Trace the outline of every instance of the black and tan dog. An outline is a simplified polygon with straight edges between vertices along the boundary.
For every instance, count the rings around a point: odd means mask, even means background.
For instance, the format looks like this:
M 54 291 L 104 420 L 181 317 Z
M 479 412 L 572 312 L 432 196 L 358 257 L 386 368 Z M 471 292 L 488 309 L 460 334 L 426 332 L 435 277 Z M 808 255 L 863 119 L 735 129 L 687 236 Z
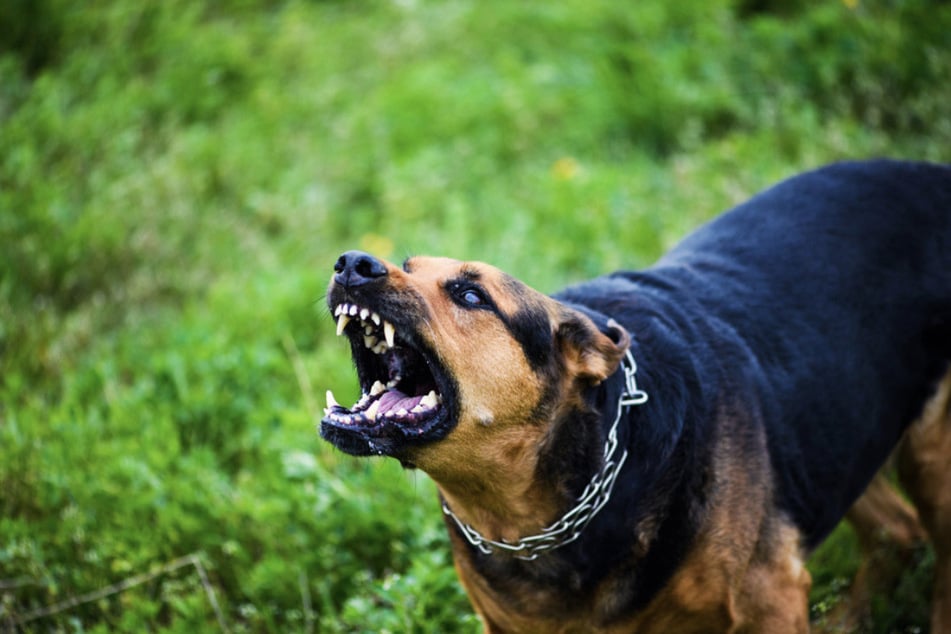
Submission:
M 880 480 L 866 498 L 860 496 L 896 447 L 903 480 L 937 555 L 932 632 L 951 630 L 951 168 L 879 161 L 833 165 L 783 182 L 701 228 L 646 271 L 614 273 L 546 297 L 489 265 L 426 257 L 410 257 L 400 268 L 360 252 L 347 252 L 337 261 L 328 299 L 339 333 L 348 336 L 364 396 L 348 409 L 329 399 L 320 434 L 340 449 L 354 455 L 388 455 L 428 473 L 438 485 L 460 577 L 489 632 L 803 632 L 809 629 L 807 600 L 810 578 L 802 560 L 851 508 L 857 522 L 902 515 L 910 540 L 920 532 L 916 514 Z

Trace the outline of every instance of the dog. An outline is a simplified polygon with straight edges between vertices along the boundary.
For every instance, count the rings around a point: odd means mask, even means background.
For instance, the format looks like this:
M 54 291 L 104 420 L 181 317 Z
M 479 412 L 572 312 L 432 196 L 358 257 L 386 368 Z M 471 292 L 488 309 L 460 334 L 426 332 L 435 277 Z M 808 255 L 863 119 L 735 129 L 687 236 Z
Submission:
M 348 338 L 363 396 L 348 409 L 329 396 L 319 434 L 342 451 L 359 456 L 383 455 L 426 472 L 437 484 L 457 572 L 487 632 L 808 632 L 810 580 L 803 561 L 847 513 L 855 522 L 878 523 L 910 540 L 927 534 L 936 555 L 931 631 L 951 633 L 951 166 L 881 160 L 833 164 L 783 181 L 696 230 L 649 269 L 615 272 L 546 296 L 488 264 L 413 256 L 398 266 L 358 251 L 345 252 L 335 264 L 327 300 L 339 334 Z M 892 455 L 913 507 L 876 474 Z

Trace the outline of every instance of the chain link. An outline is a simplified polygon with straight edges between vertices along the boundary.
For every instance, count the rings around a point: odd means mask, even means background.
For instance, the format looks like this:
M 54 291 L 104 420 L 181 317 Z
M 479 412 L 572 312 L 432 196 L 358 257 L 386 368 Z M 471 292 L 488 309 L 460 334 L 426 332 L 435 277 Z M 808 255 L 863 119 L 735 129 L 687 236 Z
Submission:
M 488 539 L 456 516 L 444 501 L 442 505 L 443 513 L 452 519 L 469 543 L 487 555 L 499 551 L 511 553 L 517 558 L 528 561 L 534 560 L 547 551 L 569 544 L 579 538 L 583 529 L 609 500 L 616 478 L 628 455 L 627 449 L 615 459 L 615 454 L 618 447 L 617 431 L 620 420 L 627 407 L 646 403 L 649 394 L 637 388 L 635 377 L 637 365 L 629 349 L 621 365 L 625 375 L 625 389 L 619 399 L 615 420 L 608 432 L 605 444 L 603 465 L 600 471 L 594 475 L 583 491 L 576 505 L 558 520 L 538 534 L 522 538 L 513 543 Z

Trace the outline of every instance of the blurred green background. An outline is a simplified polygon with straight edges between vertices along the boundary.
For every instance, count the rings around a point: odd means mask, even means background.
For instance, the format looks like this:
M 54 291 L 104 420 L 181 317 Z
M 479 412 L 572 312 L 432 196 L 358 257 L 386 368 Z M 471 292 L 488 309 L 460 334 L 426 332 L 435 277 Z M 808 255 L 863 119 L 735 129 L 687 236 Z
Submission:
M 207 595 L 213 589 L 226 629 L 236 632 L 476 632 L 480 627 L 455 579 L 432 485 L 423 474 L 402 471 L 394 461 L 349 459 L 319 440 L 314 429 L 328 387 L 344 398 L 357 396 L 347 346 L 337 339 L 322 300 L 332 264 L 341 251 L 358 247 L 392 259 L 424 252 L 491 261 L 544 291 L 616 268 L 646 266 L 690 228 L 780 178 L 837 159 L 880 155 L 951 161 L 951 4 L 934 0 L 682 0 L 529 2 L 522 0 L 205 0 L 3 0 L 0 4 L 0 630 L 31 632 L 212 632 L 224 630 Z M 813 561 L 813 618 L 826 628 L 857 565 L 855 538 L 842 526 Z M 894 593 L 874 600 L 875 632 L 925 632 L 930 555 L 924 552 Z M 144 583 L 69 607 L 41 609 L 137 577 Z M 194 552 L 208 576 L 205 584 L 196 565 L 164 570 L 167 563 Z

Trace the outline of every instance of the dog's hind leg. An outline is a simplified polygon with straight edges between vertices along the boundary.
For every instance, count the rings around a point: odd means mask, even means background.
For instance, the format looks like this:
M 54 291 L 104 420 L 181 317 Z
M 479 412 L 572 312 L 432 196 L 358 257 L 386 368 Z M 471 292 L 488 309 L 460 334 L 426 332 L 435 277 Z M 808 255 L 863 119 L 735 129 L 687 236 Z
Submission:
M 910 427 L 899 450 L 898 463 L 900 477 L 918 511 L 921 520 L 934 546 L 936 559 L 931 624 L 932 634 L 951 634 L 951 370 L 939 384 L 935 394 L 925 407 L 921 418 Z
M 848 631 L 860 631 L 870 615 L 871 597 L 875 595 L 887 595 L 894 589 L 914 553 L 927 539 L 915 509 L 889 482 L 890 463 L 879 472 L 860 498 L 851 507 L 846 517 L 856 533 L 863 555 L 862 562 L 852 583 L 848 604 L 832 621 L 837 621 Z

